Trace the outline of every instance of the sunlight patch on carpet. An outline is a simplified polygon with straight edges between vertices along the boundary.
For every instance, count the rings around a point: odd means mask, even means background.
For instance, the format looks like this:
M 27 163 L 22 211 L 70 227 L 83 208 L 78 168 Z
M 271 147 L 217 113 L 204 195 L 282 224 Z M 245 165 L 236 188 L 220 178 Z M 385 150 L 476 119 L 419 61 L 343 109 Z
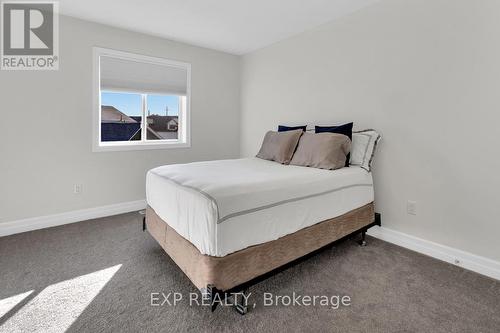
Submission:
M 18 311 L 0 327 L 0 332 L 24 331 L 37 332 L 63 332 L 68 329 L 71 325 L 99 293 L 105 285 L 109 282 L 116 272 L 120 269 L 121 265 L 117 265 L 108 268 L 54 284 L 47 287 Z M 16 304 L 29 295 L 32 291 L 27 293 L 21 294 L 11 297 L 5 300 L 24 295 Z M 14 300 L 8 302 L 11 304 Z
M 0 318 L 1 318 L 17 305 L 19 303 L 32 293 L 33 293 L 34 290 L 32 290 L 27 292 L 16 295 L 0 300 Z

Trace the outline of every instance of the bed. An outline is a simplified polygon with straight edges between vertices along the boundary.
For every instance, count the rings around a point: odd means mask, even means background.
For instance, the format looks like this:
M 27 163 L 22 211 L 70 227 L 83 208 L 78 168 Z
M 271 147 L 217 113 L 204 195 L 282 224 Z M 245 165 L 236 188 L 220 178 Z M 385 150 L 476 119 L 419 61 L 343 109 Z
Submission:
M 200 291 L 207 297 L 212 298 L 218 293 L 243 289 L 254 281 L 338 240 L 355 233 L 363 233 L 376 222 L 373 205 L 374 197 L 372 174 L 359 166 L 344 167 L 335 171 L 281 164 L 257 158 L 244 158 L 162 166 L 148 171 L 146 181 L 147 206 L 145 227 Z

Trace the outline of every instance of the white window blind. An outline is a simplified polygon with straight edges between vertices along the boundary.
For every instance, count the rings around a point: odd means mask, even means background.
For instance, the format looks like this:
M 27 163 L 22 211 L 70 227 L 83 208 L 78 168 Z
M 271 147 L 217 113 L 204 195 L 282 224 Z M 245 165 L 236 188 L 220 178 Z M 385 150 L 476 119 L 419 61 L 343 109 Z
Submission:
M 186 68 L 173 66 L 158 65 L 151 63 L 139 62 L 111 57 L 101 56 L 100 63 L 100 80 L 101 90 L 109 90 L 124 91 L 140 93 L 152 93 L 178 95 L 186 96 L 187 84 L 187 72 Z

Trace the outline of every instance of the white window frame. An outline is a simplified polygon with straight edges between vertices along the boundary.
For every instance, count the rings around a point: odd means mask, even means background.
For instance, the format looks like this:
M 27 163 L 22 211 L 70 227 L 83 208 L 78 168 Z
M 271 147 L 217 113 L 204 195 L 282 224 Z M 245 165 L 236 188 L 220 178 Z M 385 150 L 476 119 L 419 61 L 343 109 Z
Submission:
M 190 134 L 191 130 L 190 119 L 191 75 L 191 64 L 161 58 L 142 55 L 121 51 L 97 47 L 93 47 L 93 91 L 93 152 L 118 151 L 159 149 L 180 148 L 187 148 L 191 147 Z M 101 142 L 101 100 L 100 77 L 100 56 L 106 56 L 119 59 L 135 61 L 185 69 L 187 73 L 187 81 L 185 105 L 179 105 L 178 139 L 153 140 L 145 141 L 146 123 L 147 119 L 143 119 L 141 127 L 141 141 L 131 141 Z M 147 108 L 147 101 L 144 100 L 145 94 L 156 95 L 160 94 L 157 92 L 146 92 L 122 91 L 122 92 L 142 94 L 142 106 Z M 117 90 L 104 90 L 112 92 L 120 92 Z M 142 114 L 145 115 L 145 110 L 142 110 Z M 179 103 L 184 99 L 180 98 Z

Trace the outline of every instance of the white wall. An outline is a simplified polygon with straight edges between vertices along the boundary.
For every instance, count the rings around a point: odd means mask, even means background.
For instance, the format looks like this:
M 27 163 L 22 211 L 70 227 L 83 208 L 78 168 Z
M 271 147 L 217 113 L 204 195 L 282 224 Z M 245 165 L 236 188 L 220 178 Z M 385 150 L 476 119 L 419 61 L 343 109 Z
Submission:
M 500 261 L 500 225 L 498 216 L 500 180 L 500 164 L 498 126 L 500 119 L 500 0 L 384 0 L 350 16 L 278 43 L 244 57 L 242 63 L 242 84 L 241 149 L 244 156 L 255 155 L 265 132 L 281 124 L 333 124 L 354 121 L 356 129 L 375 128 L 384 135 L 375 160 L 376 205 L 386 227 L 418 237 Z M 406 215 L 406 200 L 418 201 L 418 216 Z
M 20 219 L 135 200 L 144 199 L 145 172 L 152 167 L 172 163 L 237 157 L 239 153 L 240 59 L 236 56 L 70 18 L 60 17 L 60 71 L 0 71 L 0 134 L 2 138 L 0 142 L 0 223 Z M 182 149 L 92 153 L 92 50 L 94 45 L 192 63 L 192 148 Z M 79 195 L 73 195 L 73 183 L 83 183 L 84 192 Z
M 163 164 L 237 157 L 240 150 L 243 156 L 255 155 L 265 132 L 280 124 L 330 124 L 354 120 L 357 128 L 375 127 L 384 135 L 375 160 L 376 205 L 378 211 L 382 212 L 384 225 L 395 230 L 500 261 L 500 226 L 497 215 L 500 161 L 498 153 L 498 138 L 500 74 L 500 19 L 500 2 L 495 0 L 384 0 L 347 17 L 240 58 L 219 52 L 61 16 L 60 39 L 60 70 L 52 72 L 0 72 L 0 223 L 14 220 L 136 200 L 144 198 L 144 177 L 147 169 Z M 192 148 L 184 149 L 92 153 L 92 46 L 100 46 L 188 62 L 192 63 Z M 418 201 L 418 216 L 406 215 L 406 200 Z M 72 193 L 74 183 L 83 183 L 84 191 L 80 196 Z

